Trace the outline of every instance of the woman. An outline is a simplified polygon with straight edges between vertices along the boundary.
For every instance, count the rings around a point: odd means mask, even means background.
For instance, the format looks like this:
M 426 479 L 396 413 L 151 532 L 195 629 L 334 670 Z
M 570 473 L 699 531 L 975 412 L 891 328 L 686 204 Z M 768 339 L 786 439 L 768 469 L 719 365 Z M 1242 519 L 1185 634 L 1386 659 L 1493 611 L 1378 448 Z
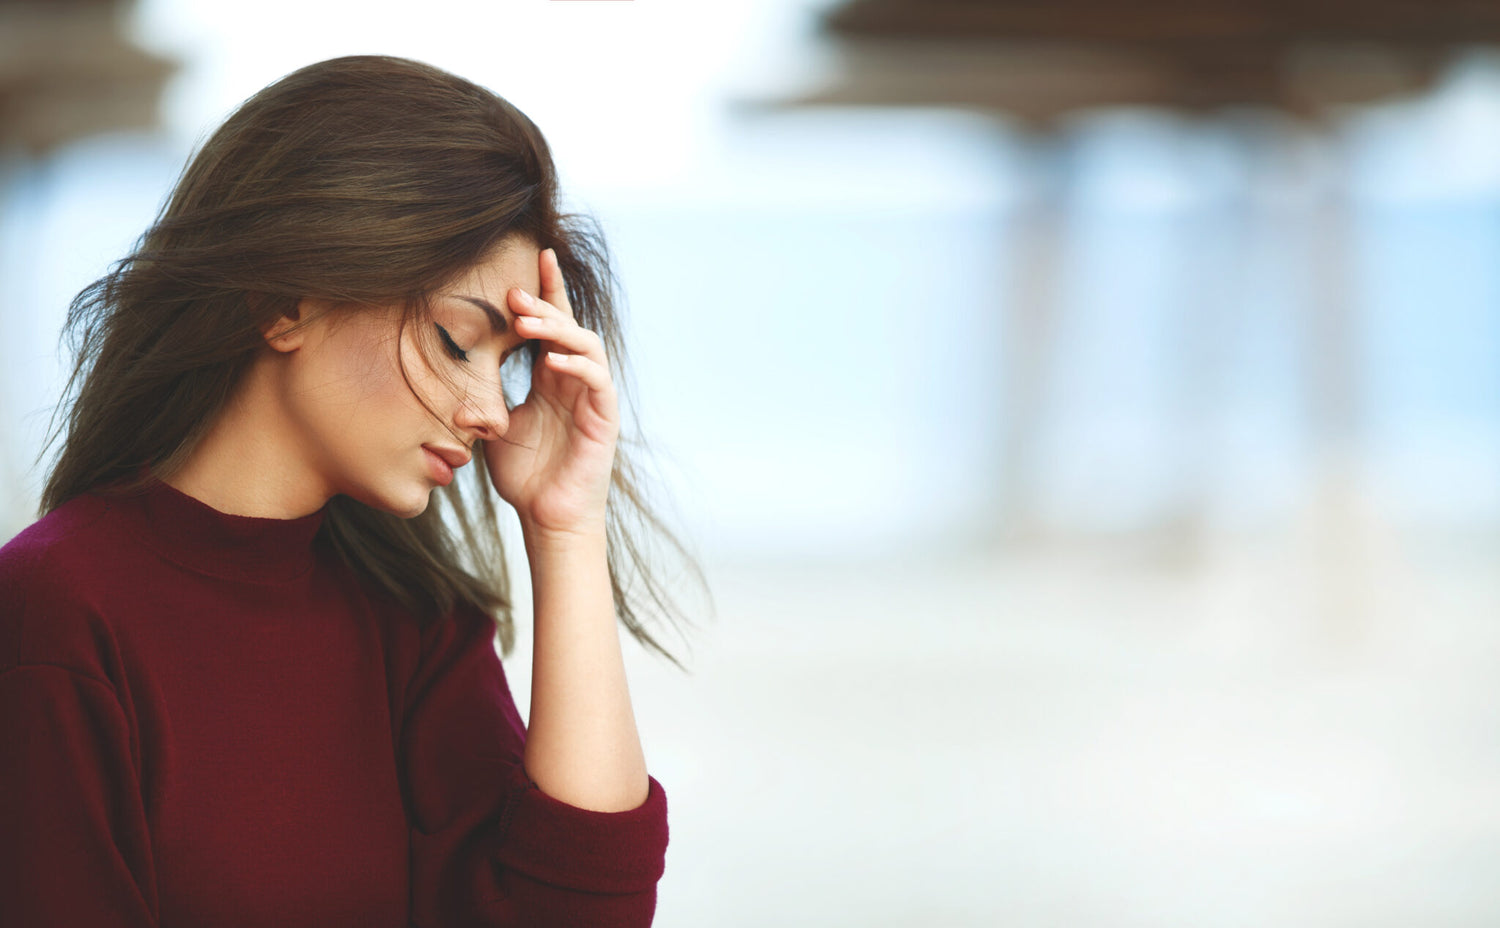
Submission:
M 618 552 L 629 554 L 654 602 L 665 603 L 618 511 L 626 503 L 657 530 L 616 447 L 621 423 L 610 365 L 622 361 L 604 246 L 574 215 L 559 214 L 556 173 L 541 132 L 508 102 L 465 80 L 413 61 L 361 55 L 307 66 L 253 96 L 203 145 L 136 251 L 74 300 L 68 329 L 86 326 L 71 381 L 67 439 L 45 485 L 41 518 L 0 549 L 0 893 L 9 923 L 105 926 L 649 925 L 668 840 L 664 791 L 645 766 L 624 674 L 616 616 L 645 644 L 671 657 L 644 629 L 622 586 Z M 516 510 L 534 596 L 534 652 L 529 731 L 519 717 L 493 644 L 497 626 L 505 655 L 514 643 L 509 589 L 491 489 Z M 519 363 L 531 376 L 526 401 L 511 407 L 500 372 Z M 474 501 L 449 481 L 474 457 Z

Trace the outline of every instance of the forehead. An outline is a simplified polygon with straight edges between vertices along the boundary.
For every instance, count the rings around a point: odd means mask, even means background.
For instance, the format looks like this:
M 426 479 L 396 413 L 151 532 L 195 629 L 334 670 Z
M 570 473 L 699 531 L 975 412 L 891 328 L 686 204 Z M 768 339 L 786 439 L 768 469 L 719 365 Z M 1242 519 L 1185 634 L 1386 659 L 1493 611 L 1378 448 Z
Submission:
M 505 240 L 444 290 L 449 293 L 486 299 L 510 316 L 506 295 L 511 288 L 518 287 L 535 297 L 540 297 L 539 248 L 529 239 L 515 237 Z

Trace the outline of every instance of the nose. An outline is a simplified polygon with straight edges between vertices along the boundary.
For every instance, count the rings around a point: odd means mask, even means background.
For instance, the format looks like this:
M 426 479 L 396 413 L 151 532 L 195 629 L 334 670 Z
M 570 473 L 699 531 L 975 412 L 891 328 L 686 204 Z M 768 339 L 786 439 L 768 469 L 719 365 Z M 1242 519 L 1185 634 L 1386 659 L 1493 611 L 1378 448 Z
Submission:
M 502 388 L 497 378 L 481 383 L 477 380 L 470 381 L 466 395 L 462 397 L 459 409 L 455 416 L 455 424 L 466 433 L 481 440 L 494 440 L 503 436 L 508 428 L 509 415 Z

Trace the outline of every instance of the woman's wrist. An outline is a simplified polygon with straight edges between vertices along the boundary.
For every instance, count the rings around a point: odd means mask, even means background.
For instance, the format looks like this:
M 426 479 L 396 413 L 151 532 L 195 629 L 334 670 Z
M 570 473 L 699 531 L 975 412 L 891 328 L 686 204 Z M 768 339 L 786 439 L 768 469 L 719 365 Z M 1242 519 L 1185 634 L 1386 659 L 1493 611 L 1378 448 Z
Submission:
M 604 520 L 562 528 L 541 526 L 525 518 L 520 519 L 523 543 L 529 555 L 533 557 L 561 553 L 572 553 L 581 549 L 585 550 L 604 545 L 608 539 Z

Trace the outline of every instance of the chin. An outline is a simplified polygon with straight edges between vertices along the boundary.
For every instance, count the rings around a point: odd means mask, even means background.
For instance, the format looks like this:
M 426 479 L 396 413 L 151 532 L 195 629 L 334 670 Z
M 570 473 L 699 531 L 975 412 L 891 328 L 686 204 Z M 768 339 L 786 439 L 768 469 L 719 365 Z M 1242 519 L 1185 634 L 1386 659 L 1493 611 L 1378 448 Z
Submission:
M 430 495 L 424 495 L 419 501 L 413 505 L 406 506 L 403 510 L 387 510 L 403 519 L 409 519 L 422 515 L 428 507 Z
M 432 491 L 437 487 L 424 484 L 418 493 L 408 500 L 404 500 L 405 504 L 400 511 L 392 510 L 400 517 L 404 519 L 412 518 L 423 514 L 430 504 Z
M 416 481 L 404 487 L 391 487 L 380 490 L 369 488 L 355 498 L 371 508 L 389 513 L 403 519 L 409 519 L 424 514 L 430 503 L 432 490 L 436 488 L 429 481 Z

